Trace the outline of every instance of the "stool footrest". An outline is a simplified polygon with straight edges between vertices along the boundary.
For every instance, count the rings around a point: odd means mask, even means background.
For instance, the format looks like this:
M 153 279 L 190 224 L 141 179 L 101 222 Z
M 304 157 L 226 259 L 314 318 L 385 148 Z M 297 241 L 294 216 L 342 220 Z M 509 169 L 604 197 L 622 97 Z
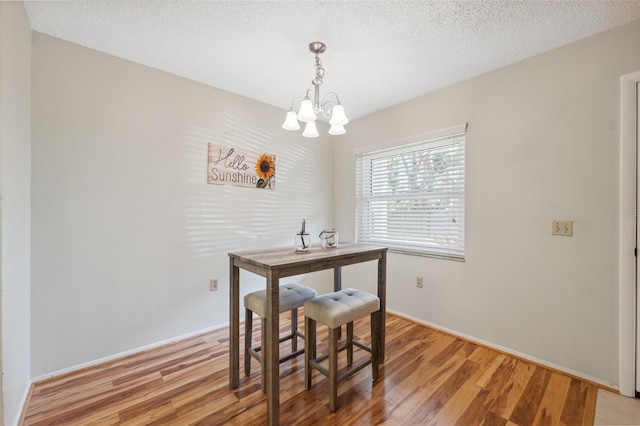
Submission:
M 279 362 L 281 363 L 287 361 L 296 357 L 304 353 L 304 349 L 300 349 L 296 351 L 289 354 L 281 358 L 280 358 Z
M 372 351 L 371 347 L 360 342 L 353 339 L 352 344 L 370 353 L 372 353 Z M 315 361 L 319 363 L 325 360 L 329 357 L 329 353 L 326 353 L 316 358 L 315 357 Z M 337 349 L 338 353 L 348 348 L 348 342 L 344 342 L 339 345 Z
M 310 360 L 309 362 L 310 366 L 314 368 L 320 372 L 322 374 L 327 377 L 329 376 L 329 372 L 327 368 L 324 367 L 318 363 L 322 361 Z
M 354 366 L 350 367 L 337 376 L 337 380 L 341 381 L 358 372 L 364 368 L 372 363 L 371 358 L 367 358 Z M 311 366 L 322 374 L 326 377 L 329 377 L 329 370 L 320 364 L 321 361 L 311 360 L 309 362 Z
M 281 343 L 291 339 L 295 336 L 299 337 L 299 338 L 303 339 L 305 338 L 304 333 L 298 330 L 296 330 L 294 334 L 289 334 L 279 338 L 279 343 Z M 255 346 L 251 348 L 257 352 L 261 351 L 261 346 Z
M 366 345 L 358 341 L 353 340 L 352 344 L 370 353 L 373 353 L 372 350 L 371 346 Z
M 281 363 L 287 361 L 296 357 L 304 353 L 304 349 L 300 349 L 287 355 L 279 359 L 280 364 Z M 254 348 L 249 348 L 248 350 L 251 356 L 253 356 L 257 361 L 262 362 L 262 356 L 259 352 L 260 348 L 259 347 L 256 351 Z
M 338 378 L 337 380 L 340 381 L 358 372 L 365 367 L 371 364 L 372 362 L 371 358 L 366 358 L 368 359 L 364 360 L 340 374 L 339 373 Z
M 328 355 L 330 354 L 326 353 L 318 357 L 311 361 L 321 362 L 325 360 L 330 356 Z M 343 342 L 337 347 L 337 351 L 338 353 L 348 348 L 348 344 L 347 342 Z M 355 340 L 353 343 L 356 344 Z

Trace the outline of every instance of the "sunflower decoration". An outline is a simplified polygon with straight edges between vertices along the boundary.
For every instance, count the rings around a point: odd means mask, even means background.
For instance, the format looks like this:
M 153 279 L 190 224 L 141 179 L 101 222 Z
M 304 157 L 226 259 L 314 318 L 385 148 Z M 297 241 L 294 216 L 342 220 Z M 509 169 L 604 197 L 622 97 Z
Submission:
M 259 179 L 256 184 L 256 188 L 262 188 L 271 187 L 271 178 L 275 176 L 275 156 L 271 156 L 267 154 L 263 153 L 258 159 L 255 166 L 255 171 Z

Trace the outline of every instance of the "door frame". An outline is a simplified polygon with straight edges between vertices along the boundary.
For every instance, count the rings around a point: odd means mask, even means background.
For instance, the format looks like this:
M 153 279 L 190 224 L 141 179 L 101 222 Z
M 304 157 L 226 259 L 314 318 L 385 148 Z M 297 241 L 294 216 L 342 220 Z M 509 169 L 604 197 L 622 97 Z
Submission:
M 619 390 L 622 395 L 636 397 L 636 296 L 636 259 L 635 250 L 637 246 L 637 183 L 638 179 L 637 140 L 637 88 L 640 81 L 640 71 L 621 76 L 620 109 L 620 194 L 619 219 L 619 299 L 620 313 L 619 336 Z

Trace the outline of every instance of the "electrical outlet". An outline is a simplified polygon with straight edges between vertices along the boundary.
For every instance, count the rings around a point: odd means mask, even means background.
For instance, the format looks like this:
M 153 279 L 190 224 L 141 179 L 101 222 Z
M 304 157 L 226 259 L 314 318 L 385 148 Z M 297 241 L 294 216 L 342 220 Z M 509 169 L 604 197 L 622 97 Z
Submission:
M 552 235 L 569 236 L 573 236 L 573 221 L 568 220 L 552 220 Z
M 419 288 L 423 288 L 423 277 L 416 277 L 416 287 Z
M 210 282 L 210 291 L 217 291 L 218 289 L 218 279 L 211 279 Z

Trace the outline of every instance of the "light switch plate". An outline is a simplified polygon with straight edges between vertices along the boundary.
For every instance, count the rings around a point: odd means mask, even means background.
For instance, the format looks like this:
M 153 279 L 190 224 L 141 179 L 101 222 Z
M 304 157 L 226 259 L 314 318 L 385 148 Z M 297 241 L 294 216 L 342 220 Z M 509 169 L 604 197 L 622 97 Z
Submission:
M 569 236 L 573 236 L 573 221 L 569 220 L 552 220 L 552 235 Z

